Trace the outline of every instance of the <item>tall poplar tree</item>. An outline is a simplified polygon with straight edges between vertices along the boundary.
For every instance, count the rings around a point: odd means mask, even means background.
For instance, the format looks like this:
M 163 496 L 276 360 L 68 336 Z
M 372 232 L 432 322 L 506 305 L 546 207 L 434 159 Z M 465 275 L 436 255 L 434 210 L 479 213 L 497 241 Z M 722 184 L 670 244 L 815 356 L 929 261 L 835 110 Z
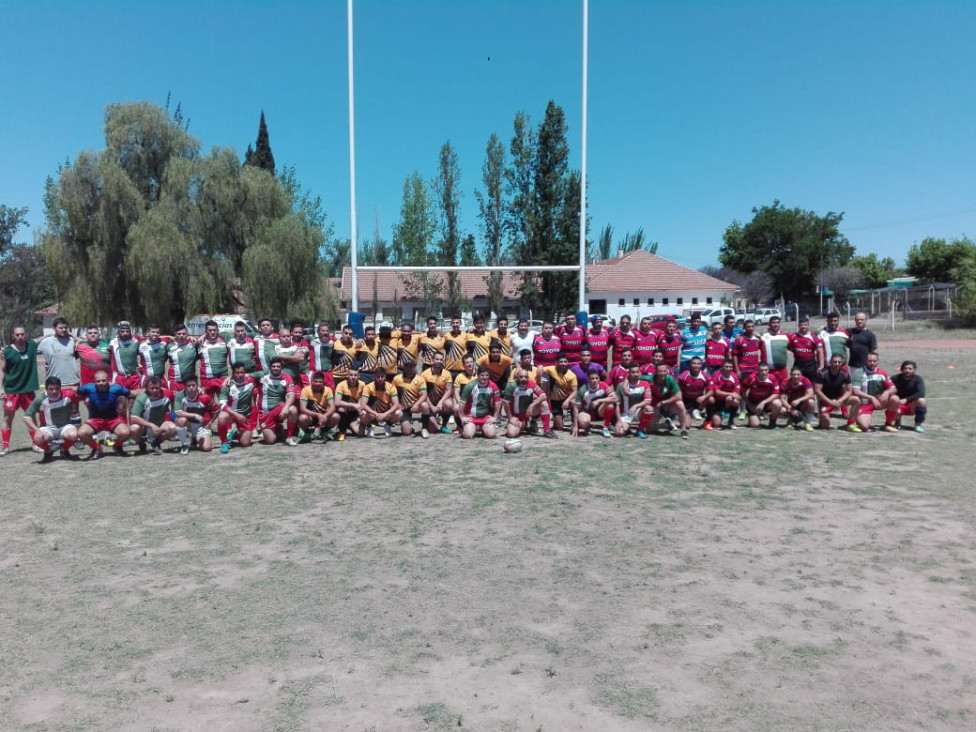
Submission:
M 254 149 L 249 145 L 245 157 L 244 164 L 263 169 L 275 176 L 275 160 L 271 149 L 267 127 L 263 110 L 262 110 L 259 123 L 259 129 Z

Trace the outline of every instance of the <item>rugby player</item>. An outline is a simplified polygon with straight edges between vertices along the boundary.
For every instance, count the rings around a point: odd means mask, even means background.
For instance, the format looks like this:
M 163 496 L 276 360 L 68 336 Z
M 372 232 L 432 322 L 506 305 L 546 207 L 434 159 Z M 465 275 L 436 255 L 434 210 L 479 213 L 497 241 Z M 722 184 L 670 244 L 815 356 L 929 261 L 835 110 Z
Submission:
M 420 418 L 421 426 L 420 435 L 422 439 L 428 439 L 430 432 L 428 423 L 431 412 L 426 380 L 416 372 L 416 363 L 412 360 L 405 360 L 402 364 L 402 374 L 395 375 L 393 382 L 402 411 L 400 417 L 400 430 L 402 435 L 407 436 L 413 434 L 413 426 L 412 421 L 415 416 Z
M 77 346 L 78 340 L 71 335 L 68 321 L 61 316 L 53 320 L 54 334 L 46 336 L 40 339 L 37 345 L 37 353 L 44 358 L 47 377 L 55 377 L 59 379 L 63 389 L 74 390 L 80 383 L 80 374 L 77 359 Z
M 477 383 L 478 370 L 474 358 L 471 354 L 467 354 L 462 358 L 463 370 L 455 376 L 452 389 L 453 394 L 454 412 L 455 423 L 459 432 L 463 421 L 462 410 L 468 395 Z
M 611 332 L 603 327 L 603 319 L 598 315 L 591 317 L 591 326 L 586 332 L 586 338 L 585 347 L 589 349 L 593 362 L 600 366 L 603 370 L 605 375 L 609 367 L 609 353 Z
M 336 388 L 334 402 L 336 410 L 339 416 L 337 441 L 344 441 L 348 431 L 352 430 L 354 435 L 363 436 L 365 429 L 360 419 L 361 411 L 360 405 L 365 385 L 360 379 L 360 369 L 353 363 L 346 372 L 346 378 L 339 382 Z
M 130 415 L 130 426 L 131 438 L 138 443 L 140 452 L 148 452 L 147 439 L 154 455 L 162 455 L 162 443 L 176 435 L 176 425 L 170 418 L 173 407 L 173 391 L 163 389 L 162 382 L 159 376 L 151 376 L 146 379 L 143 391 L 135 398 Z
M 850 333 L 839 326 L 840 320 L 840 313 L 832 312 L 827 315 L 825 328 L 821 330 L 818 334 L 824 353 L 823 359 L 825 364 L 829 362 L 834 353 L 840 354 L 846 364 L 849 360 L 849 352 L 851 341 Z
M 793 425 L 794 429 L 810 431 L 814 429 L 813 423 L 817 418 L 817 408 L 813 384 L 802 372 L 798 367 L 794 366 L 790 373 L 790 377 L 780 384 L 781 390 L 781 399 L 787 419 L 787 423 Z
M 618 420 L 615 426 L 615 435 L 620 436 L 626 436 L 632 427 L 636 427 L 640 422 L 641 416 L 645 410 L 652 408 L 652 393 L 648 382 L 641 379 L 642 373 L 640 365 L 632 362 L 628 365 L 628 372 L 626 378 L 616 386 Z M 622 368 L 624 364 L 620 364 L 613 369 Z
M 575 398 L 579 388 L 579 383 L 576 376 L 569 368 L 568 357 L 560 352 L 555 366 L 547 366 L 542 369 L 549 382 L 549 401 L 555 429 L 561 432 L 564 428 L 564 406 L 568 406 L 571 410 L 575 412 Z M 575 416 L 571 425 L 576 425 Z
M 360 420 L 364 427 L 366 437 L 392 436 L 392 425 L 400 420 L 402 413 L 396 388 L 387 381 L 388 374 L 384 366 L 378 366 L 375 371 L 373 381 L 364 387 L 360 401 Z M 374 434 L 373 424 L 383 427 L 384 432 Z
M 397 358 L 397 368 L 402 370 L 404 363 L 408 360 L 413 361 L 415 365 L 420 360 L 420 338 L 413 333 L 413 324 L 405 322 L 400 325 L 396 342 Z M 392 380 L 393 374 L 389 374 Z
M 845 430 L 859 434 L 862 430 L 857 423 L 857 414 L 860 407 L 860 399 L 853 394 L 853 384 L 850 372 L 839 354 L 835 354 L 831 359 L 829 366 L 818 371 L 812 382 L 818 401 L 819 425 L 820 429 L 830 429 L 830 415 L 835 409 L 840 415 L 843 409 L 847 408 L 847 422 Z
M 743 334 L 744 330 L 736 325 L 736 317 L 733 315 L 727 315 L 724 319 L 721 334 L 729 343 L 734 345 L 738 337 Z
M 653 354 L 657 349 L 658 340 L 664 333 L 653 328 L 653 320 L 649 317 L 645 317 L 641 319 L 638 332 L 634 336 L 634 344 L 632 347 L 632 356 L 634 360 L 643 367 L 648 368 L 653 360 Z
M 357 343 L 357 363 L 359 374 L 359 379 L 364 385 L 372 382 L 376 370 L 379 365 L 380 343 L 377 339 L 375 327 L 367 326 L 364 330 L 364 338 Z M 395 365 L 395 350 L 392 357 Z
M 708 412 L 713 430 L 721 426 L 721 419 L 727 419 L 727 429 L 737 429 L 735 422 L 736 417 L 740 410 L 742 398 L 740 380 L 735 371 L 734 362 L 729 358 L 723 364 L 719 373 L 713 376 L 710 385 L 713 402 L 708 408 Z
M 130 390 L 120 384 L 110 383 L 109 374 L 104 370 L 99 370 L 94 375 L 94 382 L 80 385 L 77 393 L 86 400 L 89 418 L 78 428 L 78 439 L 93 449 L 88 459 L 93 461 L 102 458 L 102 450 L 95 441 L 95 436 L 102 432 L 108 432 L 114 440 L 114 451 L 120 458 L 125 456 L 123 445 L 130 436 L 130 429 L 124 417 L 119 414 L 120 400 L 130 396 Z
M 534 340 L 536 336 L 535 332 L 530 330 L 528 319 L 520 319 L 517 324 L 517 328 L 515 332 L 511 333 L 509 338 L 510 342 L 511 354 L 514 357 L 521 354 L 523 350 L 528 349 L 531 357 Z
M 307 439 L 328 439 L 329 431 L 338 427 L 340 416 L 335 407 L 334 391 L 327 385 L 326 374 L 321 371 L 316 371 L 311 375 L 311 384 L 302 388 L 298 402 L 298 416 L 299 440 L 303 441 Z
M 453 384 L 450 373 L 445 367 L 445 355 L 441 352 L 435 352 L 432 357 L 432 364 L 421 375 L 425 381 L 430 411 L 428 429 L 435 432 L 439 429 L 442 433 L 451 434 L 452 430 L 447 425 L 454 412 L 453 391 Z
M 578 325 L 574 314 L 567 314 L 564 319 L 564 324 L 554 330 L 554 334 L 560 339 L 561 345 L 561 352 L 566 354 L 570 363 L 579 363 L 581 351 L 586 339 L 586 333 L 582 326 Z
M 356 364 L 358 344 L 353 337 L 353 328 L 347 324 L 342 327 L 340 338 L 333 345 L 332 359 L 333 363 L 332 376 L 335 388 L 346 378 L 349 370 Z
M 169 342 L 168 347 L 169 368 L 168 373 L 168 388 L 173 391 L 182 390 L 185 379 L 192 375 L 195 376 L 197 370 L 196 365 L 199 355 L 197 343 L 189 338 L 187 327 L 182 324 L 175 329 L 173 336 L 173 340 Z
M 445 336 L 438 331 L 438 318 L 431 316 L 426 319 L 426 330 L 419 338 L 420 345 L 421 361 L 425 370 L 430 368 L 433 364 L 435 354 L 446 355 L 446 343 Z
M 702 357 L 696 356 L 689 361 L 687 370 L 680 373 L 677 378 L 686 412 L 686 420 L 683 428 L 687 430 L 692 427 L 692 420 L 703 422 L 702 427 L 711 422 L 705 415 L 711 399 L 711 391 L 708 375 L 702 370 Z
M 454 378 L 464 371 L 463 358 L 468 352 L 467 342 L 468 334 L 461 329 L 462 321 L 459 316 L 453 316 L 451 320 L 451 330 L 444 335 L 445 366 Z
M 485 328 L 485 316 L 479 312 L 475 312 L 473 316 L 473 328 L 469 333 L 467 339 L 467 346 L 468 352 L 474 356 L 476 361 L 482 357 L 488 354 L 491 341 L 491 336 Z
M 36 392 L 39 388 L 36 358 L 37 354 L 37 343 L 27 337 L 25 326 L 17 325 L 13 327 L 11 343 L 3 348 L 0 358 L 0 398 L 3 404 L 2 428 L 0 426 L 0 457 L 8 454 L 9 450 L 14 416 L 18 410 L 26 411 L 34 401 Z
M 710 332 L 703 327 L 700 313 L 696 312 L 691 315 L 688 327 L 682 330 L 680 334 L 682 342 L 680 353 L 680 372 L 688 371 L 692 359 L 697 357 L 703 361 L 705 356 L 705 344 Z
M 131 410 L 132 404 L 141 387 L 142 377 L 140 373 L 139 339 L 133 336 L 130 321 L 121 321 L 117 324 L 116 335 L 110 342 L 110 349 L 113 364 L 112 375 L 112 383 L 124 387 L 127 391 L 127 413 Z
M 187 455 L 192 444 L 203 452 L 211 452 L 213 447 L 212 434 L 210 427 L 217 410 L 218 403 L 215 397 L 202 391 L 197 376 L 188 376 L 183 384 L 184 390 L 175 392 L 173 409 L 175 418 L 176 434 L 180 444 L 180 455 Z
M 277 351 L 278 337 L 274 329 L 274 325 L 270 319 L 264 318 L 258 322 L 259 333 L 254 338 L 256 356 L 262 373 L 259 375 L 254 375 L 254 378 L 259 379 L 270 371 L 270 360 L 278 355 Z
M 261 431 L 265 444 L 275 444 L 280 430 L 284 428 L 286 446 L 298 446 L 295 434 L 297 419 L 297 409 L 295 405 L 296 389 L 294 380 L 284 372 L 284 363 L 280 357 L 275 357 L 269 361 L 269 373 L 263 376 L 257 383 L 259 410 L 257 420 L 257 428 Z M 283 336 L 285 331 L 279 331 L 279 341 Z M 290 344 L 280 343 L 287 348 Z
M 663 422 L 670 432 L 676 431 L 675 418 L 681 426 L 680 437 L 688 440 L 687 417 L 679 384 L 665 363 L 659 363 L 653 375 L 645 375 L 640 378 L 650 384 L 652 409 L 643 411 L 638 424 L 637 437 L 646 440 L 648 431 L 655 430 Z
M 781 330 L 781 318 L 773 315 L 769 320 L 767 329 L 761 338 L 763 348 L 762 359 L 770 366 L 770 373 L 781 384 L 789 379 L 788 362 L 788 348 L 790 341 L 789 335 Z
M 152 324 L 146 327 L 146 337 L 139 342 L 138 348 L 140 367 L 141 381 L 143 386 L 147 379 L 153 376 L 165 378 L 168 358 L 168 345 L 170 338 L 161 336 L 160 326 Z
M 316 331 L 316 336 L 311 342 L 307 342 L 309 350 L 309 357 L 308 372 L 310 376 L 316 373 L 322 373 L 325 385 L 333 391 L 335 386 L 332 372 L 335 341 L 331 333 L 330 325 L 323 321 L 318 324 Z
M 703 360 L 704 369 L 709 376 L 714 376 L 720 372 L 725 361 L 732 358 L 732 344 L 723 336 L 721 323 L 716 322 L 711 325 L 708 338 L 706 339 L 704 348 L 705 352 Z
M 878 353 L 878 343 L 875 334 L 867 328 L 867 313 L 859 312 L 854 315 L 855 327 L 849 331 L 850 337 L 850 353 L 848 364 L 850 368 L 862 368 L 866 363 L 866 358 L 869 353 Z
M 742 387 L 745 393 L 745 403 L 748 416 L 747 427 L 758 428 L 763 415 L 768 417 L 768 429 L 778 430 L 777 419 L 783 410 L 783 404 L 780 398 L 780 388 L 778 382 L 771 376 L 768 364 L 760 363 L 755 373 L 742 380 Z
M 544 369 L 550 366 L 555 366 L 559 355 L 562 349 L 559 337 L 555 335 L 552 322 L 547 321 L 543 323 L 541 333 L 534 338 L 532 347 L 533 353 L 533 363 Z
M 853 395 L 860 399 L 860 408 L 857 415 L 857 425 L 865 432 L 870 429 L 874 411 L 887 411 L 890 398 L 896 394 L 895 385 L 886 372 L 878 367 L 879 358 L 877 353 L 868 353 L 864 368 L 854 369 L 852 376 Z
M 229 367 L 229 349 L 226 341 L 220 336 L 218 323 L 212 319 L 205 323 L 205 333 L 197 341 L 198 356 L 200 363 L 200 377 L 197 385 L 209 396 L 213 399 L 219 395 L 225 381 L 230 376 Z
M 575 419 L 571 434 L 575 437 L 582 431 L 582 435 L 589 435 L 591 424 L 602 419 L 602 436 L 606 438 L 612 437 L 613 433 L 611 429 L 616 419 L 617 411 L 616 393 L 611 385 L 605 381 L 601 381 L 599 372 L 591 371 L 588 375 L 587 382 L 577 390 L 575 398 Z
M 677 372 L 682 355 L 683 340 L 677 331 L 677 325 L 676 321 L 672 319 L 668 319 L 665 325 L 665 330 L 663 335 L 659 336 L 657 343 L 657 349 L 663 353 L 664 361 L 668 366 L 671 373 L 673 374 Z
M 631 325 L 632 321 L 630 316 L 625 314 L 619 318 L 619 325 L 611 330 L 610 338 L 609 342 L 611 350 L 612 360 L 615 366 L 621 363 L 622 354 L 624 350 L 632 350 L 636 342 L 636 334 Z
M 76 344 L 76 349 L 80 362 L 80 383 L 93 383 L 95 372 L 101 370 L 111 373 L 112 359 L 108 342 L 101 338 L 100 331 L 97 326 L 91 325 L 86 328 L 86 339 Z
M 511 334 L 508 328 L 509 321 L 507 317 L 499 316 L 496 321 L 496 329 L 489 331 L 489 336 L 494 340 L 498 340 L 502 347 L 502 355 L 514 358 L 515 353 L 512 349 L 511 338 Z
M 248 374 L 246 364 L 236 361 L 231 368 L 231 378 L 226 381 L 219 396 L 219 411 L 217 419 L 218 435 L 221 443 L 220 452 L 225 455 L 231 448 L 231 444 L 236 437 L 241 448 L 252 445 L 253 432 L 258 426 L 258 397 L 257 380 Z
M 625 347 L 620 353 L 619 361 L 615 358 L 615 364 L 610 371 L 609 376 L 610 382 L 616 387 L 627 380 L 632 365 L 637 365 L 640 370 L 640 365 L 635 363 L 632 358 L 632 352 L 629 347 Z
M 601 380 L 609 380 L 605 367 L 592 359 L 592 353 L 588 345 L 583 347 L 580 353 L 580 361 L 576 363 L 570 363 L 570 368 L 576 376 L 579 384 L 583 384 L 587 382 L 589 373 L 594 372 L 598 374 Z
M 808 317 L 802 317 L 798 323 L 798 331 L 789 335 L 787 348 L 793 355 L 793 366 L 800 368 L 803 375 L 812 380 L 820 369 L 825 368 L 823 346 L 818 336 L 810 331 L 810 322 Z
M 234 326 L 234 338 L 227 342 L 228 360 L 231 365 L 231 372 L 233 364 L 240 363 L 244 366 L 248 375 L 255 379 L 260 378 L 263 374 L 258 361 L 257 347 L 254 339 L 248 336 L 246 324 L 242 321 L 237 321 Z
M 30 433 L 33 444 L 43 451 L 42 463 L 47 463 L 54 459 L 54 450 L 60 448 L 60 453 L 63 458 L 74 459 L 69 450 L 77 438 L 77 428 L 71 424 L 72 408 L 80 399 L 74 390 L 63 389 L 59 377 L 50 376 L 45 380 L 45 392 L 37 396 L 25 411 L 23 419 Z
M 502 401 L 498 387 L 491 381 L 489 372 L 486 367 L 482 366 L 477 368 L 477 378 L 473 385 L 468 391 L 461 408 L 461 438 L 466 439 L 472 439 L 480 432 L 486 439 L 492 439 L 496 436 L 495 423 L 502 408 Z
M 917 374 L 917 364 L 911 360 L 902 361 L 899 372 L 892 379 L 896 390 L 895 394 L 889 397 L 886 415 L 885 432 L 894 432 L 898 430 L 901 415 L 914 415 L 914 431 L 922 434 L 925 430 L 924 425 L 927 415 L 927 405 L 924 379 Z
M 513 359 L 509 356 L 504 355 L 502 346 L 500 342 L 496 340 L 492 340 L 489 349 L 488 354 L 476 360 L 477 365 L 486 367 L 490 374 L 492 380 L 500 390 L 504 389 L 510 380 L 511 370 Z
M 523 434 L 528 434 L 530 421 L 537 416 L 541 419 L 543 427 L 543 437 L 555 440 L 557 436 L 551 425 L 551 415 L 546 394 L 538 384 L 530 378 L 530 371 L 520 367 L 514 370 L 514 378 L 506 387 L 504 398 L 504 407 L 508 417 L 506 432 L 508 438 L 515 438 Z

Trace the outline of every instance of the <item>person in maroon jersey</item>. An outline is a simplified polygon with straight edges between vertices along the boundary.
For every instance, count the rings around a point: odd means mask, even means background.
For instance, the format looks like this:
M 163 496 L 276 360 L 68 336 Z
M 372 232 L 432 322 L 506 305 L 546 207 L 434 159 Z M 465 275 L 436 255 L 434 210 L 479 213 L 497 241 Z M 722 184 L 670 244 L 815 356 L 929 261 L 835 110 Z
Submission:
M 598 315 L 592 316 L 592 327 L 586 331 L 586 346 L 591 352 L 592 361 L 602 367 L 604 371 L 608 370 L 609 363 L 608 359 L 610 344 L 610 331 L 603 327 L 603 319 Z
M 664 361 L 668 366 L 672 374 L 677 373 L 683 342 L 681 335 L 678 332 L 676 320 L 670 319 L 665 323 L 665 331 L 663 335 L 658 338 L 657 347 L 664 355 Z
M 622 357 L 623 350 L 633 349 L 636 342 L 636 333 L 631 326 L 632 321 L 630 316 L 625 314 L 619 318 L 619 326 L 611 330 L 610 341 L 610 346 L 612 350 L 612 360 L 614 365 L 620 364 Z
M 615 388 L 627 380 L 632 365 L 637 365 L 639 369 L 641 367 L 633 361 L 631 349 L 628 347 L 623 349 L 620 355 L 620 361 L 615 364 L 608 375 L 611 383 Z
M 816 419 L 817 412 L 815 395 L 813 385 L 810 380 L 806 378 L 798 367 L 794 366 L 790 373 L 789 379 L 781 385 L 781 399 L 787 419 L 787 425 L 792 424 L 795 429 L 803 429 L 807 431 L 814 431 L 813 423 Z
M 732 353 L 734 362 L 741 381 L 744 385 L 746 380 L 757 372 L 762 356 L 763 348 L 761 339 L 755 334 L 755 322 L 751 319 L 744 322 L 744 332 L 737 336 L 733 346 Z
M 657 350 L 658 339 L 663 334 L 653 328 L 651 317 L 645 317 L 641 319 L 638 332 L 635 335 L 635 340 L 632 350 L 633 359 L 643 367 L 648 367 L 652 363 L 654 350 Z
M 722 418 L 728 418 L 727 428 L 736 430 L 735 419 L 739 412 L 741 400 L 741 385 L 735 370 L 734 362 L 729 357 L 723 364 L 722 368 L 718 374 L 712 377 L 709 387 L 711 392 L 712 403 L 708 407 L 708 414 L 712 428 L 720 427 Z M 704 428 L 708 429 L 707 423 Z
M 586 339 L 586 333 L 583 327 L 577 324 L 575 315 L 569 314 L 565 316 L 564 325 L 554 330 L 556 336 L 558 336 L 562 344 L 562 350 L 568 357 L 570 364 L 579 363 L 581 356 L 581 351 Z
M 600 379 L 600 374 L 595 371 L 590 371 L 585 385 L 579 388 L 575 397 L 576 415 L 571 433 L 575 437 L 581 433 L 588 436 L 592 424 L 602 419 L 602 435 L 608 438 L 612 436 L 611 428 L 616 419 L 617 411 L 617 400 L 615 391 L 611 385 Z
M 691 428 L 693 420 L 704 420 L 702 426 L 711 422 L 705 415 L 708 405 L 712 401 L 709 377 L 704 372 L 702 368 L 702 360 L 696 356 L 689 361 L 689 368 L 676 377 L 682 393 L 682 397 L 686 412 L 686 422 L 684 427 L 686 430 Z
M 770 376 L 769 364 L 761 363 L 755 373 L 742 382 L 746 396 L 745 400 L 748 417 L 748 427 L 758 428 L 763 414 L 769 417 L 768 429 L 779 429 L 776 420 L 783 410 L 779 386 L 775 379 Z
M 552 321 L 547 321 L 543 323 L 541 334 L 536 336 L 533 341 L 533 361 L 538 367 L 555 366 L 557 362 L 559 355 L 562 350 L 562 345 L 559 337 L 555 335 Z
M 716 322 L 711 325 L 709 336 L 705 343 L 704 369 L 711 377 L 722 371 L 723 364 L 727 358 L 731 358 L 732 345 L 722 334 L 722 323 Z
M 810 325 L 809 318 L 803 317 L 798 323 L 798 332 L 789 335 L 787 350 L 793 353 L 793 366 L 800 368 L 803 375 L 812 381 L 816 378 L 817 372 L 824 367 L 823 358 L 824 358 L 823 347 L 819 337 L 810 331 Z

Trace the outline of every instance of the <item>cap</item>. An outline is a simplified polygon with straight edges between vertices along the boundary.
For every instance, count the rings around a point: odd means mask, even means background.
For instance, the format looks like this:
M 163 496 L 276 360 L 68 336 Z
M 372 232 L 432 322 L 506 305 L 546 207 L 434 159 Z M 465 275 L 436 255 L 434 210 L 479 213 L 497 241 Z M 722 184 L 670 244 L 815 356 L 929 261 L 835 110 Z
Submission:
M 381 329 L 384 328 L 393 329 L 393 324 L 389 321 L 385 320 L 381 322 L 379 326 Z
M 120 321 L 119 321 L 117 325 L 117 329 L 123 329 L 123 328 L 132 330 L 131 329 L 131 324 L 129 321 L 124 320 Z

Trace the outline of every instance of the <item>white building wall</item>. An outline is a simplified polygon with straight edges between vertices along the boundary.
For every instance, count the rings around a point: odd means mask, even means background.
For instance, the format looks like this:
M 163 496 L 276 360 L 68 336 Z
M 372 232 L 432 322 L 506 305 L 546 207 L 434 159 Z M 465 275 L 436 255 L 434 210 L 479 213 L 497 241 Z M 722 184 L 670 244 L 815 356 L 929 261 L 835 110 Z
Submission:
M 606 300 L 605 313 L 616 321 L 624 314 L 630 315 L 634 321 L 646 316 L 674 315 L 679 316 L 693 310 L 701 310 L 721 303 L 723 297 L 727 297 L 730 293 L 720 290 L 705 291 L 627 292 L 599 293 L 587 292 L 587 301 L 591 312 L 597 312 L 594 301 Z M 620 298 L 624 300 L 624 305 L 619 305 Z M 640 304 L 634 305 L 635 300 Z

